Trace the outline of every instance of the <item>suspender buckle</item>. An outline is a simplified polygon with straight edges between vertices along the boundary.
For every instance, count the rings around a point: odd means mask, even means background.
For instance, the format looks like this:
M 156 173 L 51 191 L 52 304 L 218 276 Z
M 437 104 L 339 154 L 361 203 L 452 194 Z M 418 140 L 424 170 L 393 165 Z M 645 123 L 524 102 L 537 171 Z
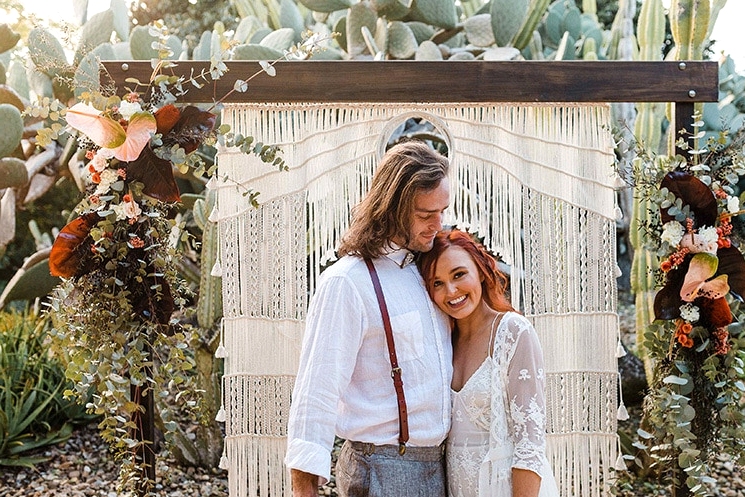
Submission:
M 401 369 L 400 367 L 396 367 L 391 370 L 391 377 L 394 378 L 397 374 L 400 375 L 401 373 Z
M 404 455 L 406 451 L 406 447 L 405 443 L 399 443 L 399 451 L 398 449 L 399 455 L 403 456 Z

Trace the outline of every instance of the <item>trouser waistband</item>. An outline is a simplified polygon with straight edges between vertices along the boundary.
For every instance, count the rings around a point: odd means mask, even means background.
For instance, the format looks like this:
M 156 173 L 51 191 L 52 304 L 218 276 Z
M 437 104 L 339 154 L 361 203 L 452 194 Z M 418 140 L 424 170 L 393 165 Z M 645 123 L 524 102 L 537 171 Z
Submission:
M 429 461 L 437 461 L 441 459 L 444 453 L 445 447 L 445 442 L 437 446 L 417 447 L 407 445 L 404 455 L 400 455 L 399 449 L 399 445 L 377 445 L 370 443 L 351 441 L 347 440 L 346 442 L 354 450 L 362 453 L 366 455 L 370 455 L 374 454 L 386 457 L 398 457 L 409 460 L 415 460 L 424 462 Z

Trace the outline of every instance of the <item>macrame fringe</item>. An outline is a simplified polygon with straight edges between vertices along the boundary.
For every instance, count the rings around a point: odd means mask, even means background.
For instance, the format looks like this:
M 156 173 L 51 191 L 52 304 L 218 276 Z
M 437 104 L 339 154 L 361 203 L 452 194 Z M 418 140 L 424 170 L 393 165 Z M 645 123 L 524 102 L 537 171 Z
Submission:
M 256 496 L 291 497 L 292 493 L 288 473 L 283 463 L 286 443 L 286 439 L 282 438 L 259 436 L 225 436 L 226 457 L 229 469 L 229 495 L 234 496 Z
M 547 451 L 561 495 L 567 497 L 583 496 L 592 497 L 599 497 L 609 495 L 609 486 L 613 478 L 611 470 L 616 465 L 618 440 L 616 434 L 600 434 L 588 432 L 579 432 L 553 437 Z

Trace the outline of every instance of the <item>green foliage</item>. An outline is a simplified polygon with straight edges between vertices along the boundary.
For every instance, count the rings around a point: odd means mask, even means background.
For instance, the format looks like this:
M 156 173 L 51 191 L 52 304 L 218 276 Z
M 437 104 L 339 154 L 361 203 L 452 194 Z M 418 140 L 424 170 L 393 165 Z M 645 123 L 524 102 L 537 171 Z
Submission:
M 679 488 L 687 487 L 694 496 L 707 495 L 711 459 L 724 452 L 741 464 L 745 459 L 745 332 L 742 325 L 745 315 L 739 299 L 741 276 L 745 259 L 735 246 L 740 246 L 737 231 L 730 234 L 726 224 L 740 225 L 737 180 L 745 174 L 742 152 L 745 141 L 744 130 L 728 146 L 723 137 L 707 139 L 707 146 L 697 150 L 689 150 L 679 143 L 691 156 L 688 162 L 682 157 L 657 156 L 640 149 L 634 167 L 635 188 L 638 194 L 650 208 L 646 224 L 639 224 L 648 252 L 664 259 L 657 274 L 660 289 L 654 301 L 656 320 L 645 328 L 639 340 L 653 366 L 649 391 L 644 400 L 644 429 L 639 431 L 634 447 L 646 455 L 646 459 L 634 458 L 638 466 L 657 470 L 660 478 Z M 717 276 L 727 278 L 732 286 L 725 290 L 726 299 L 707 294 L 682 302 L 685 293 L 676 285 L 697 279 L 694 263 L 702 256 L 723 268 Z M 692 240 L 707 214 L 722 226 L 715 255 L 692 248 L 684 253 L 671 230 L 676 224 L 687 225 Z M 723 323 L 713 313 L 711 303 L 717 298 L 723 306 Z M 694 129 L 704 124 L 695 116 Z M 682 189 L 673 177 L 687 182 Z M 680 256 L 692 258 L 684 263 Z
M 90 421 L 90 417 L 74 404 L 64 399 L 62 393 L 65 383 L 63 362 L 51 354 L 47 334 L 49 330 L 48 322 L 34 314 L 0 313 L 0 465 L 31 467 L 47 458 L 25 454 L 30 451 L 66 440 L 70 435 L 75 423 Z

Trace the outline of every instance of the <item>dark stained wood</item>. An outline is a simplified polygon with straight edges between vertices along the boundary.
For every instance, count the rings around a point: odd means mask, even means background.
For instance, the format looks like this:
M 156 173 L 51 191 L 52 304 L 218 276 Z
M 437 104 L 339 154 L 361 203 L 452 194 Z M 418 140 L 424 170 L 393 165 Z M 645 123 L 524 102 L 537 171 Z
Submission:
M 233 61 L 226 63 L 230 71 L 221 78 L 199 89 L 186 85 L 189 94 L 181 100 L 196 103 L 212 102 L 229 94 L 237 78 L 245 80 L 259 72 L 250 82 L 248 92 L 230 94 L 224 102 L 525 102 L 693 102 L 718 101 L 718 63 L 709 61 L 665 62 L 608 61 L 510 61 L 504 62 L 462 61 L 283 61 L 276 63 L 276 77 L 271 77 L 262 72 L 258 62 Z M 149 61 L 109 61 L 103 63 L 110 76 L 102 75 L 103 82 L 110 78 L 123 94 L 128 84 L 124 79 L 133 77 L 143 82 L 148 82 L 152 71 Z M 184 75 L 198 74 L 209 69 L 209 62 L 185 61 L 166 71 Z
M 674 119 L 676 138 L 684 138 L 688 143 L 689 149 L 694 146 L 693 134 L 693 117 L 695 110 L 695 106 L 693 102 L 675 102 L 674 109 L 675 114 Z M 676 153 L 685 157 L 689 157 L 688 153 L 685 149 L 681 148 L 676 145 L 675 149 Z M 687 130 L 688 134 L 684 136 L 679 135 L 679 131 L 685 128 Z

